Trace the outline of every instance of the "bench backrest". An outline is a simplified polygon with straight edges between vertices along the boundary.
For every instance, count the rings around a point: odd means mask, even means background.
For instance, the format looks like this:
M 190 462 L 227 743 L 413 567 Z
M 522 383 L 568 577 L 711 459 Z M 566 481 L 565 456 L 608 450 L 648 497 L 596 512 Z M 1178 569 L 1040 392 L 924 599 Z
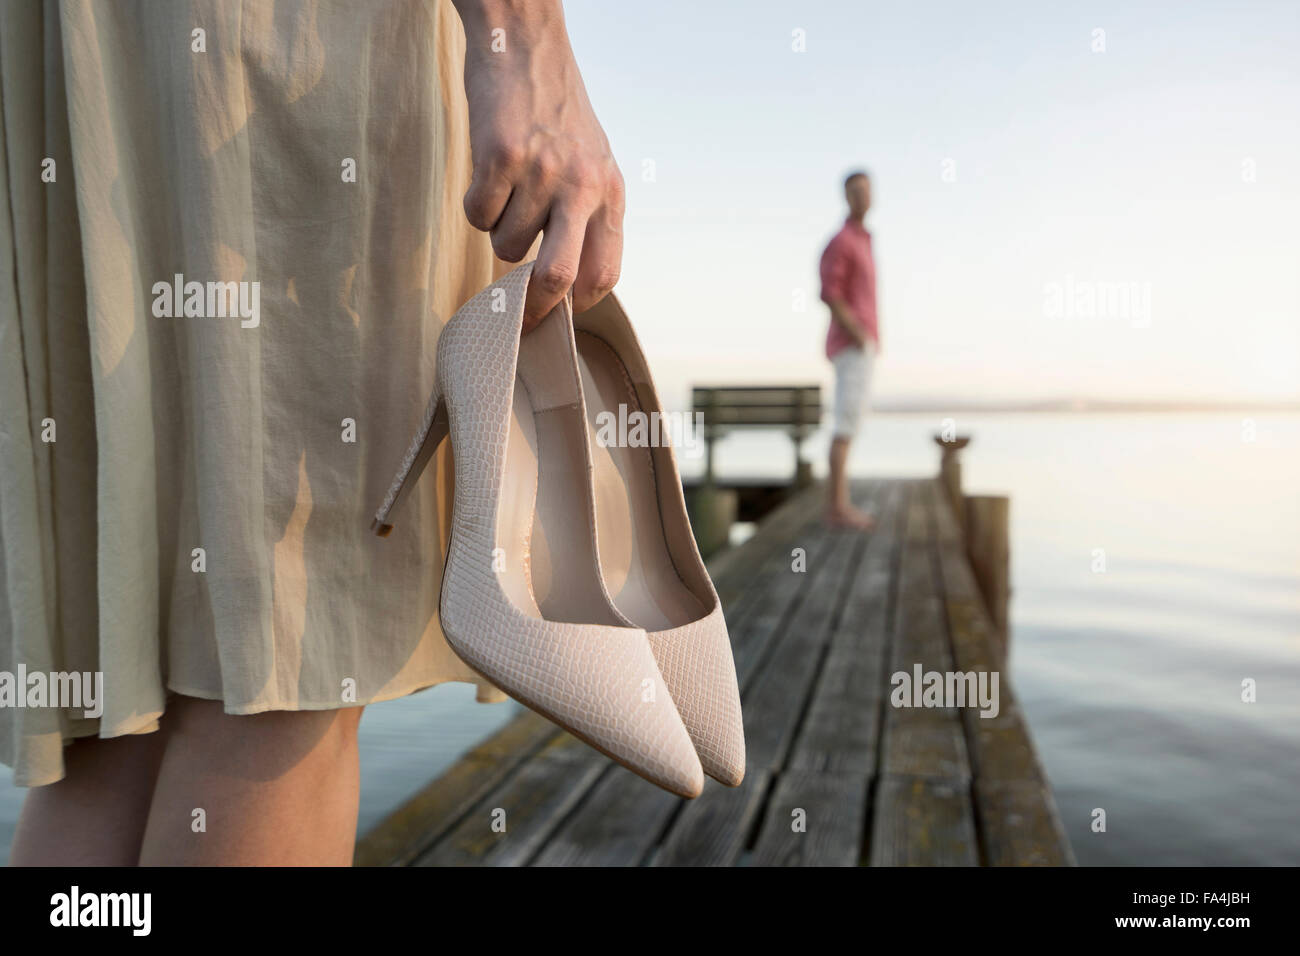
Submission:
M 809 433 L 820 424 L 822 411 L 819 385 L 797 385 L 793 386 L 761 386 L 729 387 L 697 386 L 693 388 L 693 410 L 701 415 L 706 436 L 715 435 L 731 427 L 776 427 L 787 428 L 800 435 Z

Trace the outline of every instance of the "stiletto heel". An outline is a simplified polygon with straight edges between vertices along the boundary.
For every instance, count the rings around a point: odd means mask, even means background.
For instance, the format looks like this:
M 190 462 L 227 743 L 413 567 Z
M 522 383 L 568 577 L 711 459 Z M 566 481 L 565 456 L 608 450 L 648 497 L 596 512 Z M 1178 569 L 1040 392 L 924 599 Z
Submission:
M 386 538 L 394 528 L 388 517 L 399 508 L 418 481 L 425 467 L 449 431 L 446 407 L 442 397 L 440 383 L 436 383 L 427 407 L 424 421 L 412 442 L 382 504 L 378 510 L 371 526 L 372 531 L 379 536 Z
M 435 394 L 372 526 L 380 536 L 391 532 L 394 510 L 409 493 L 442 438 L 449 437 L 454 455 L 454 491 L 450 542 L 444 568 L 439 614 L 446 643 L 465 663 L 503 691 L 652 782 L 681 796 L 696 797 L 703 787 L 703 770 L 642 627 L 629 626 L 614 607 L 601 577 L 596 538 L 592 465 L 569 299 L 561 304 L 521 341 L 523 304 L 532 263 L 514 270 L 475 296 L 449 320 L 439 336 Z

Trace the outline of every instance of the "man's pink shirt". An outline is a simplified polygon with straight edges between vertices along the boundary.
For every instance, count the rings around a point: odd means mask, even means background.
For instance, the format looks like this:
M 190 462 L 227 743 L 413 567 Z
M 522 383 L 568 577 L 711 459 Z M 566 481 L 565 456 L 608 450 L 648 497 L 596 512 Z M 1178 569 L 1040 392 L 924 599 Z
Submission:
M 820 265 L 821 299 L 828 303 L 834 298 L 844 301 L 869 338 L 879 346 L 876 303 L 876 275 L 870 234 L 860 222 L 850 218 L 831 240 L 822 255 Z M 829 359 L 843 349 L 856 344 L 839 323 L 832 318 L 826 340 L 826 354 Z

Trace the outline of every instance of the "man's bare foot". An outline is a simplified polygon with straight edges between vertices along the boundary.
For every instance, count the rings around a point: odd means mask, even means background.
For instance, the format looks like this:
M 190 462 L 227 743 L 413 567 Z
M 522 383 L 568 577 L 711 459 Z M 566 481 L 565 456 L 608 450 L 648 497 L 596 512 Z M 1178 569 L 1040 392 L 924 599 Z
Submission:
M 826 514 L 826 522 L 833 527 L 844 528 L 861 531 L 872 531 L 875 526 L 875 518 L 873 514 L 858 509 L 852 506 L 831 507 Z

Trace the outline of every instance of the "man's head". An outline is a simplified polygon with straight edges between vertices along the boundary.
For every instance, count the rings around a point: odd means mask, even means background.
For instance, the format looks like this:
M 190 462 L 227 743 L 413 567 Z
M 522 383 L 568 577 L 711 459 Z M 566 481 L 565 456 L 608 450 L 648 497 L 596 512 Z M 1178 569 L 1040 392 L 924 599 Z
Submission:
M 851 173 L 846 177 L 844 184 L 846 199 L 848 203 L 851 217 L 860 220 L 864 218 L 871 205 L 871 182 L 867 171 L 859 170 Z

